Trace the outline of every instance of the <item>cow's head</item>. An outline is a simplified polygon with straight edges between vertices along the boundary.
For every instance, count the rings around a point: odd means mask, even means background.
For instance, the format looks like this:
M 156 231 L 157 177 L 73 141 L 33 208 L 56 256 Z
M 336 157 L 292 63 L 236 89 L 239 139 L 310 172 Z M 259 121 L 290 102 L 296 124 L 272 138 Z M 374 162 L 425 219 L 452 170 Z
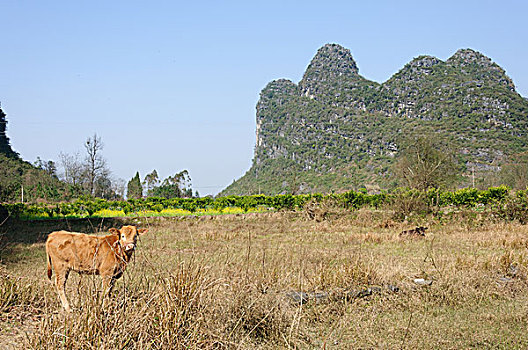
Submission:
M 137 229 L 136 226 L 124 226 L 119 230 L 115 228 L 111 228 L 109 231 L 114 234 L 119 236 L 119 242 L 126 252 L 131 251 L 135 249 L 138 236 L 146 233 L 149 229 Z

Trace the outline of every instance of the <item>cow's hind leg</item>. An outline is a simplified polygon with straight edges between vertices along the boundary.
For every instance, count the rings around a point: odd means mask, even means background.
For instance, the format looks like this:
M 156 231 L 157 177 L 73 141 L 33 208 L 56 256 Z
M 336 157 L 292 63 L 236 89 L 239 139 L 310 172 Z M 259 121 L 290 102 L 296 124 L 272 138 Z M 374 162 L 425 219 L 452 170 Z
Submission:
M 68 276 L 70 271 L 66 268 L 65 268 L 60 271 L 55 270 L 56 274 L 56 285 L 60 300 L 62 304 L 62 305 L 67 312 L 71 312 L 71 309 L 69 303 L 65 294 L 65 287 Z

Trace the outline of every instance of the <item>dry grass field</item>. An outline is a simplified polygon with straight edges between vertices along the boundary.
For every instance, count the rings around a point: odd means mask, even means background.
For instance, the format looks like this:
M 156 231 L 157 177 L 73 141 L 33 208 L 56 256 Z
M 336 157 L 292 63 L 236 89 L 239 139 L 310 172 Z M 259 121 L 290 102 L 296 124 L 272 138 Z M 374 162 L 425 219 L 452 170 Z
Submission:
M 308 219 L 301 213 L 279 213 L 176 219 L 140 219 L 139 226 L 150 228 L 140 242 L 134 258 L 123 278 L 118 281 L 111 300 L 104 309 L 101 305 L 101 285 L 99 277 L 70 275 L 66 292 L 75 311 L 69 315 L 62 311 L 54 288 L 47 278 L 44 243 L 47 233 L 60 228 L 95 232 L 124 222 L 47 221 L 6 224 L 2 226 L 0 281 L 0 348 L 43 349 L 343 349 L 370 348 L 399 349 L 528 348 L 528 227 L 512 222 L 494 222 L 472 213 L 460 213 L 447 220 L 424 218 L 402 223 L 392 222 L 389 212 L 362 210 L 354 212 L 337 213 L 320 222 Z M 399 232 L 420 225 L 428 226 L 425 238 L 399 238 Z

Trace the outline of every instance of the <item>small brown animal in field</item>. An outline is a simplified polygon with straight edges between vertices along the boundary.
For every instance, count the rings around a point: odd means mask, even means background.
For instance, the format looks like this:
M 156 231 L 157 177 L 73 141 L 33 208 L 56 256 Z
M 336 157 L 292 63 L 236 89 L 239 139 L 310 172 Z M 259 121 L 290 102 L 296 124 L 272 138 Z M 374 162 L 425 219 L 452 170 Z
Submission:
M 119 230 L 113 227 L 109 230 L 112 234 L 104 236 L 99 236 L 63 231 L 58 231 L 50 233 L 46 242 L 47 264 L 47 274 L 50 281 L 54 269 L 55 275 L 55 281 L 60 300 L 65 310 L 70 313 L 71 309 L 64 290 L 70 271 L 75 271 L 82 274 L 101 275 L 103 284 L 106 291 L 105 296 L 109 294 L 116 280 L 122 276 L 135 250 L 138 235 L 146 233 L 148 229 L 138 229 L 134 226 L 124 226 Z
M 399 236 L 401 237 L 405 236 L 418 237 L 425 237 L 425 231 L 429 228 L 425 227 L 416 227 L 416 228 L 409 230 L 402 231 Z

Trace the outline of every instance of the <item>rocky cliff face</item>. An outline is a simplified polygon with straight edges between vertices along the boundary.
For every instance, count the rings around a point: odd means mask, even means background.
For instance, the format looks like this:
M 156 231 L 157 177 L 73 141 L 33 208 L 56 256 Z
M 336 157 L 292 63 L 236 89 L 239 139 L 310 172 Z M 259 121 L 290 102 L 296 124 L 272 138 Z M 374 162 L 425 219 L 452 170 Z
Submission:
M 365 109 L 366 103 L 365 99 L 368 95 L 367 91 L 375 89 L 380 85 L 368 80 L 359 75 L 359 70 L 349 50 L 337 44 L 328 44 L 319 49 L 307 68 L 303 77 L 298 85 L 301 96 L 320 101 L 335 107 L 350 107 L 354 108 Z
M 305 192 L 318 191 L 344 190 L 370 183 L 385 185 L 392 181 L 389 169 L 403 136 L 413 130 L 420 129 L 429 130 L 442 135 L 460 150 L 461 171 L 472 169 L 495 170 L 506 155 L 528 149 L 528 101 L 518 94 L 513 83 L 502 68 L 480 53 L 470 49 L 459 50 L 446 61 L 430 56 L 420 56 L 414 59 L 388 80 L 381 84 L 363 78 L 349 50 L 336 44 L 327 44 L 318 50 L 299 84 L 284 79 L 271 82 L 262 90 L 256 113 L 257 122 L 255 155 L 252 167 L 244 176 L 225 190 L 222 194 L 279 193 L 300 185 Z
M 319 49 L 317 53 L 307 68 L 302 79 L 299 83 L 300 90 L 302 95 L 311 98 L 316 98 L 322 96 L 328 95 L 328 91 L 326 88 L 330 86 L 336 88 L 332 90 L 343 89 L 347 83 L 357 80 L 361 78 L 358 73 L 358 68 L 349 50 L 335 44 L 326 45 Z

